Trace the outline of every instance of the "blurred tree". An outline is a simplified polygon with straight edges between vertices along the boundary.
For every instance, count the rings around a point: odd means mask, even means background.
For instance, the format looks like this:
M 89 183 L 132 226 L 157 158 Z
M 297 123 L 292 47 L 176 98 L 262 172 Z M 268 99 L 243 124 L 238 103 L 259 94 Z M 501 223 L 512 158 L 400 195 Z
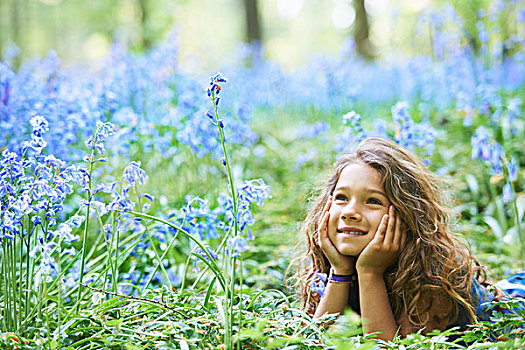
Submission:
M 247 58 L 246 65 L 253 65 L 261 59 L 262 55 L 262 30 L 258 8 L 257 0 L 243 0 L 245 12 L 246 32 L 246 37 L 245 39 L 250 46 L 250 53 Z
M 142 48 L 146 50 L 150 48 L 152 43 L 149 37 L 148 31 L 149 17 L 148 0 L 138 0 L 138 4 L 140 11 L 140 37 Z
M 259 15 L 258 6 L 257 0 L 243 0 L 245 12 L 246 24 L 246 39 L 248 43 L 261 42 L 262 40 L 262 32 Z
M 368 15 L 365 6 L 365 0 L 353 0 L 353 4 L 355 12 L 355 20 L 353 28 L 353 36 L 357 51 L 362 57 L 369 60 L 374 58 L 373 48 L 369 39 L 369 28 Z

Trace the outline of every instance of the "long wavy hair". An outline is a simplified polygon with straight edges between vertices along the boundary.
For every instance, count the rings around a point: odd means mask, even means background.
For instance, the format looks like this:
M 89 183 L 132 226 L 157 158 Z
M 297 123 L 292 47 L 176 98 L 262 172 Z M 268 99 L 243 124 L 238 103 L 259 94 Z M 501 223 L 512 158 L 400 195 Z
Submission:
M 306 240 L 303 244 L 303 254 L 292 262 L 295 272 L 293 285 L 300 298 L 304 310 L 312 315 L 319 304 L 319 295 L 311 292 L 311 284 L 318 279 L 316 273 L 329 273 L 331 266 L 318 244 L 318 222 L 325 204 L 333 192 L 342 171 L 347 165 L 361 162 L 375 169 L 380 175 L 386 195 L 402 220 L 402 228 L 407 234 L 406 244 L 395 263 L 387 269 L 384 276 L 393 313 L 398 322 L 404 312 L 413 330 L 422 328 L 429 320 L 433 304 L 437 299 L 440 306 L 448 305 L 446 311 L 440 310 L 440 317 L 446 317 L 450 320 L 457 319 L 460 306 L 467 310 L 470 320 L 475 320 L 475 314 L 470 294 L 473 278 L 478 278 L 484 283 L 485 273 L 471 254 L 468 246 L 459 235 L 451 231 L 452 220 L 460 216 L 445 205 L 448 199 L 442 182 L 418 159 L 411 153 L 396 144 L 386 140 L 375 138 L 370 138 L 361 142 L 353 153 L 342 156 L 335 164 L 335 171 L 328 177 L 304 222 L 301 229 L 302 235 Z

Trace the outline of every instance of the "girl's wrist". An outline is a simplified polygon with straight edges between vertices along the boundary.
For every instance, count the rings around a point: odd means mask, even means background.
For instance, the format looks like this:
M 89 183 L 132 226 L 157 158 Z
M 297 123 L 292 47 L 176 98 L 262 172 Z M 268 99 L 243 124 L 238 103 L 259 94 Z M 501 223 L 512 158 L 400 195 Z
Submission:
M 369 268 L 357 268 L 357 270 L 359 274 L 359 276 L 380 276 L 382 277 L 384 273 L 384 270 Z
M 330 274 L 345 275 L 351 275 L 355 274 L 355 268 L 335 268 L 332 266 L 330 270 Z
M 331 268 L 330 269 L 330 274 L 333 275 L 354 275 L 355 273 L 355 269 L 337 269 L 333 267 Z
M 357 277 L 354 270 L 350 271 L 351 270 L 344 271 L 344 273 L 343 274 L 341 270 L 337 271 L 336 271 L 334 267 L 331 267 L 328 281 L 331 283 L 342 284 L 348 284 L 351 286 L 356 282 L 357 278 Z

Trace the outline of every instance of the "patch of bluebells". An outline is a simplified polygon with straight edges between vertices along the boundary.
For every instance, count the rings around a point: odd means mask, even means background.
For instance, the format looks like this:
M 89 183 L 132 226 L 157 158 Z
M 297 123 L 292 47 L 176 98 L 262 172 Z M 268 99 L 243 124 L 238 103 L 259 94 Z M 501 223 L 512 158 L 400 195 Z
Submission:
M 115 124 L 117 136 L 108 145 L 114 152 L 128 157 L 132 146 L 138 143 L 141 153 L 159 152 L 166 157 L 176 155 L 179 144 L 188 144 L 200 157 L 217 151 L 218 143 L 208 143 L 214 132 L 213 128 L 208 128 L 205 122 L 206 116 L 200 107 L 206 102 L 201 95 L 201 86 L 197 79 L 178 73 L 176 64 L 177 42 L 172 35 L 169 40 L 140 57 L 128 52 L 122 46 L 114 45 L 105 66 L 96 74 L 87 74 L 80 69 L 66 72 L 61 66 L 60 61 L 53 52 L 45 59 L 26 63 L 16 72 L 6 63 L 0 64 L 0 111 L 3 117 L 0 123 L 0 138 L 7 140 L 8 148 L 14 151 L 18 150 L 30 118 L 36 115 L 45 115 L 50 126 L 47 150 L 67 160 L 79 160 L 82 156 L 81 141 L 89 136 L 86 130 L 92 130 L 98 122 L 110 121 Z M 223 116 L 229 128 L 228 135 L 231 143 L 251 145 L 258 139 L 247 123 L 251 109 L 241 105 L 229 110 L 236 111 L 236 115 Z
M 233 201 L 230 195 L 221 193 L 217 199 L 218 204 L 215 208 L 211 209 L 207 201 L 200 198 L 187 196 L 186 199 L 187 204 L 179 210 L 171 214 L 171 220 L 191 234 L 203 241 L 213 242 L 213 240 L 218 239 L 228 234 L 226 250 L 227 255 L 234 257 L 239 256 L 243 252 L 249 249 L 248 242 L 254 239 L 252 230 L 249 228 L 255 221 L 251 208 L 255 204 L 259 206 L 263 205 L 264 201 L 271 197 L 269 188 L 262 179 L 246 181 L 243 185 L 237 188 L 237 220 L 238 230 L 237 235 L 233 235 L 235 222 Z M 211 250 L 212 257 L 217 254 Z
M 72 232 L 83 219 L 79 216 L 73 216 L 66 222 L 57 223 L 64 220 L 64 201 L 72 192 L 77 179 L 83 177 L 76 166 L 67 166 L 65 162 L 52 155 L 43 154 L 46 144 L 44 138 L 49 129 L 47 119 L 42 116 L 35 116 L 29 121 L 32 129 L 29 141 L 25 141 L 20 153 L 5 149 L 0 158 L 0 241 L 9 245 L 16 239 L 22 239 L 32 243 L 32 237 L 36 236 L 35 244 L 27 247 L 27 253 L 38 261 L 37 275 L 48 278 L 52 275 L 56 275 L 57 265 L 54 256 L 57 251 L 57 241 L 61 242 L 68 246 L 79 238 Z
M 324 133 L 330 130 L 330 126 L 327 122 L 321 121 L 319 121 L 311 125 L 308 125 L 297 130 L 296 135 L 300 138 L 315 138 Z M 325 139 L 320 139 L 323 141 L 327 141 L 326 137 Z
M 16 73 L 10 66 L 8 62 L 0 63 L 0 113 L 2 117 L 0 123 L 0 139 L 5 140 L 8 148 L 14 152 L 19 152 L 23 146 L 22 141 L 30 130 L 30 121 L 36 116 L 45 116 L 49 126 L 46 138 L 46 152 L 65 160 L 78 159 L 81 153 L 80 143 L 90 126 L 95 124 L 93 120 L 96 116 L 91 115 L 76 102 L 71 100 L 72 89 L 68 77 L 60 72 L 61 63 L 55 53 L 51 52 L 46 58 L 38 61 L 29 61 L 22 65 Z
M 318 157 L 318 152 L 316 149 L 312 148 L 307 150 L 309 151 L 305 152 L 300 152 L 296 154 L 295 159 L 296 165 L 293 170 L 294 172 L 298 172 L 305 164 L 310 162 L 314 160 Z
M 430 125 L 429 121 L 424 120 L 419 123 L 415 123 L 408 112 L 408 103 L 403 101 L 402 101 L 395 104 L 392 108 L 392 118 L 396 126 L 396 131 L 394 137 L 394 141 L 412 152 L 418 150 L 423 157 L 431 157 L 435 147 L 434 140 L 437 135 L 437 131 Z M 428 163 L 427 158 L 424 162 Z
M 504 203 L 508 203 L 514 200 L 516 197 L 511 183 L 518 181 L 518 169 L 519 165 L 517 159 L 513 157 L 509 162 L 508 160 L 505 151 L 500 143 L 492 139 L 489 133 L 489 130 L 482 126 L 481 126 L 476 129 L 475 134 L 471 137 L 472 155 L 472 160 L 480 160 L 489 165 L 491 175 L 506 175 L 506 182 L 503 187 L 502 192 Z
M 176 137 L 179 143 L 188 145 L 196 156 L 202 158 L 209 153 L 218 159 L 221 155 L 220 141 L 217 137 L 217 130 L 214 118 L 213 105 L 211 109 L 205 110 L 201 106 L 205 105 L 205 101 L 202 96 L 200 85 L 196 85 L 192 82 L 186 82 L 184 91 L 180 91 L 181 95 L 179 105 L 184 108 L 178 108 L 175 117 L 177 121 L 177 129 Z M 236 108 L 233 106 L 228 106 L 228 112 L 224 113 L 218 122 L 224 133 L 225 141 L 231 144 L 244 145 L 248 147 L 254 144 L 258 141 L 258 136 L 247 124 L 249 119 L 250 109 L 244 105 L 241 105 Z M 217 74 L 211 77 L 209 86 L 207 90 L 208 97 L 214 96 L 215 104 L 218 106 L 223 104 L 219 94 L 221 94 L 221 84 L 227 81 L 219 72 Z M 236 110 L 236 115 L 231 112 Z
M 362 119 L 360 115 L 353 110 L 343 115 L 343 133 L 336 136 L 337 141 L 334 149 L 339 152 L 346 152 L 354 148 L 363 140 L 370 137 L 377 137 L 392 140 L 404 147 L 413 152 L 418 151 L 427 163 L 433 152 L 435 146 L 434 143 L 437 132 L 428 121 L 424 120 L 419 123 L 415 123 L 408 112 L 408 104 L 405 102 L 398 102 L 392 108 L 392 119 L 394 123 L 393 137 L 389 135 L 383 121 L 376 120 L 372 131 L 365 130 L 362 126 Z
M 148 178 L 146 172 L 142 169 L 140 162 L 131 161 L 124 170 L 120 181 L 114 181 L 107 183 L 99 183 L 91 191 L 88 202 L 82 203 L 85 205 L 91 205 L 98 215 L 101 217 L 111 212 L 116 212 L 119 216 L 121 211 L 132 211 L 135 207 L 135 202 L 131 196 L 136 195 L 140 203 L 143 197 L 148 201 L 142 206 L 141 210 L 147 210 L 154 199 L 153 196 L 146 193 L 137 193 L 137 186 L 145 184 Z M 95 134 L 88 140 L 85 143 L 91 154 L 84 156 L 84 160 L 91 168 L 98 162 L 106 163 L 109 159 L 101 156 L 105 154 L 105 143 L 110 136 L 114 135 L 114 125 L 111 123 L 104 123 L 98 122 Z M 112 200 L 107 204 L 101 199 L 96 196 L 103 193 L 110 194 Z M 83 190 L 88 191 L 89 174 L 82 179 Z
M 488 130 L 482 126 L 475 130 L 475 132 L 471 139 L 472 153 L 472 160 L 481 160 L 491 165 L 491 175 L 501 174 L 503 171 L 503 161 L 505 154 L 502 145 L 491 138 Z
M 96 123 L 110 121 L 116 125 L 117 136 L 107 147 L 128 158 L 134 145 L 142 152 L 159 152 L 167 158 L 178 153 L 181 144 L 187 145 L 200 158 L 210 153 L 220 157 L 213 127 L 206 123 L 207 113 L 201 108 L 205 102 L 200 81 L 185 74 L 177 66 L 178 44 L 174 31 L 164 42 L 142 55 L 134 55 L 118 44 L 113 45 L 110 55 L 100 72 L 96 75 L 79 69 L 65 72 L 54 52 L 43 60 L 27 62 L 16 72 L 7 61 L 0 66 L 0 138 L 5 140 L 10 151 L 18 151 L 22 146 L 20 141 L 27 132 L 29 121 L 34 115 L 45 115 L 49 123 L 46 151 L 66 160 L 82 158 L 82 151 L 79 145 Z M 228 93 L 235 97 L 221 99 L 220 104 L 228 112 L 222 116 L 227 140 L 233 144 L 253 145 L 257 140 L 257 134 L 247 125 L 256 107 L 312 106 L 318 110 L 339 113 L 352 108 L 352 104 L 358 100 L 370 105 L 401 99 L 408 101 L 421 100 L 430 105 L 442 109 L 450 105 L 460 96 L 469 101 L 468 108 L 486 113 L 488 105 L 496 103 L 498 96 L 496 92 L 521 87 L 525 79 L 523 41 L 513 35 L 501 45 L 489 45 L 502 39 L 489 15 L 480 20 L 483 31 L 488 33 L 486 45 L 494 51 L 485 53 L 492 59 L 476 58 L 466 40 L 459 40 L 466 31 L 460 17 L 451 6 L 420 13 L 420 29 L 432 27 L 433 57 L 420 56 L 399 60 L 391 59 L 378 64 L 363 62 L 355 53 L 355 45 L 350 41 L 345 44 L 339 55 L 331 57 L 318 57 L 304 69 L 288 74 L 273 62 L 258 61 L 252 68 L 239 67 L 236 59 L 234 67 L 225 67 L 229 75 L 236 83 Z M 525 10 L 519 6 L 512 11 L 508 9 L 489 12 L 508 15 L 510 20 L 519 20 Z
M 376 137 L 389 138 L 381 122 L 376 120 L 374 129 L 371 131 L 364 130 L 362 126 L 362 119 L 360 115 L 354 111 L 351 111 L 343 115 L 343 133 L 336 135 L 336 140 L 334 148 L 337 152 L 348 152 L 358 145 L 361 141 L 369 137 Z

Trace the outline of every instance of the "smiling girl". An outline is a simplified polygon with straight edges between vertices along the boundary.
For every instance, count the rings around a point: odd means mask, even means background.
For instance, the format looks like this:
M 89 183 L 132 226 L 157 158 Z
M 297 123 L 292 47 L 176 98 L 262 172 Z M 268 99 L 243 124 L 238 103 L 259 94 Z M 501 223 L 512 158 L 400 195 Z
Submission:
M 306 236 L 306 252 L 299 258 L 296 287 L 305 310 L 316 318 L 328 313 L 343 313 L 348 306 L 361 315 L 365 333 L 378 332 L 378 338 L 391 341 L 397 333 L 404 335 L 423 329 L 425 334 L 434 329 L 442 330 L 455 326 L 463 327 L 477 320 L 488 319 L 487 302 L 504 296 L 503 292 L 489 293 L 485 287 L 485 271 L 470 254 L 470 250 L 450 228 L 455 213 L 445 206 L 446 199 L 439 180 L 413 155 L 396 144 L 382 139 L 371 138 L 362 142 L 354 153 L 342 156 L 335 164 L 335 170 L 326 183 L 304 223 L 303 231 Z M 325 291 L 312 291 L 312 285 L 319 280 L 319 274 L 328 274 L 328 282 Z M 523 281 L 525 274 L 518 274 L 510 282 Z

